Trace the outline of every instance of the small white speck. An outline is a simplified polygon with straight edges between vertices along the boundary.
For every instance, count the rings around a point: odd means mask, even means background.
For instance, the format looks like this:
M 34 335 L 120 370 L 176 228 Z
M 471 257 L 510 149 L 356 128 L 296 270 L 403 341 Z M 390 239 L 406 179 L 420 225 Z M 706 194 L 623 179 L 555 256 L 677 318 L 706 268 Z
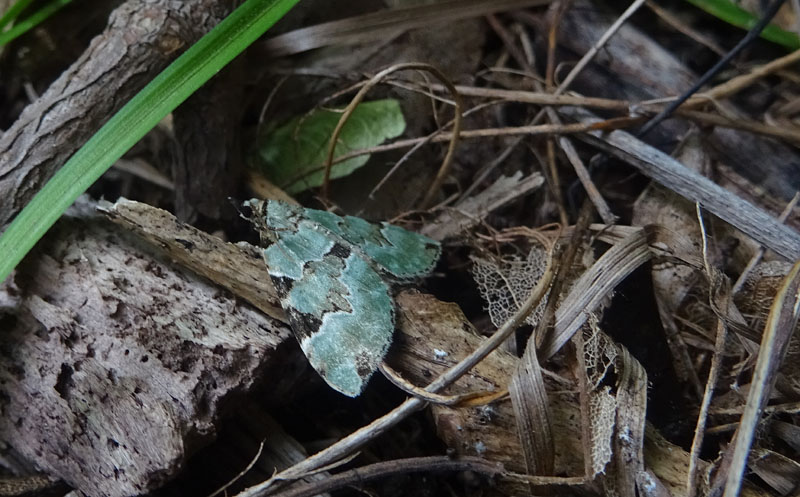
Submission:
M 485 453 L 487 449 L 486 445 L 481 441 L 479 441 L 475 443 L 474 448 L 478 456 L 483 456 Z
M 435 358 L 439 359 L 443 359 L 449 355 L 446 351 L 434 348 L 434 354 Z
M 625 427 L 619 434 L 618 436 L 621 441 L 629 445 L 633 443 L 633 440 L 631 436 L 631 432 L 629 427 Z
M 493 406 L 489 405 L 485 405 L 479 408 L 479 414 L 481 418 L 481 422 L 486 423 L 491 422 L 495 414 L 495 410 Z
M 646 495 L 653 495 L 657 488 L 656 483 L 650 474 L 646 471 L 639 473 L 639 483 L 641 491 Z

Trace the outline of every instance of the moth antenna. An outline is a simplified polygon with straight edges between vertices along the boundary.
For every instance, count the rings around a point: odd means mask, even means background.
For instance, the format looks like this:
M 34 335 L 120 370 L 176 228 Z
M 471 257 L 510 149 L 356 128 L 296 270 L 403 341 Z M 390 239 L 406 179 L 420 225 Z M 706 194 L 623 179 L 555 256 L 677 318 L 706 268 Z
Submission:
M 230 195 L 227 199 L 238 213 L 239 213 L 240 217 L 248 221 L 252 222 L 252 218 L 248 216 L 242 211 L 241 207 L 244 203 L 231 196 Z

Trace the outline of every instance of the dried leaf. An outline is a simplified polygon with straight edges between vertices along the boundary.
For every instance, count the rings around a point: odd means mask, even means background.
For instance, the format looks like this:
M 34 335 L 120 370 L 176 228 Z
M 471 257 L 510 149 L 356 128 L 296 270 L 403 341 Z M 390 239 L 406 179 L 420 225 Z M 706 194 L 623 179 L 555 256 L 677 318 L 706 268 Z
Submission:
M 548 254 L 545 248 L 538 245 L 533 245 L 524 260 L 517 256 L 510 256 L 503 258 L 486 259 L 472 256 L 473 266 L 472 271 L 474 279 L 483 298 L 486 303 L 491 321 L 495 326 L 500 327 L 515 314 L 544 274 L 547 263 Z M 541 318 L 546 298 L 538 305 L 525 321 L 533 327 Z
M 547 395 L 540 366 L 536 354 L 533 337 L 532 337 L 515 371 L 509 386 L 509 391 L 516 418 L 518 435 L 520 439 L 528 474 L 535 475 L 552 475 L 554 466 L 554 443 L 551 432 L 551 423 Z
M 551 334 L 545 340 L 540 350 L 542 359 L 550 358 L 562 347 L 587 320 L 588 313 L 596 309 L 616 285 L 642 264 L 652 258 L 644 232 L 640 231 L 631 234 L 603 254 L 592 267 L 577 280 L 556 312 L 555 324 Z

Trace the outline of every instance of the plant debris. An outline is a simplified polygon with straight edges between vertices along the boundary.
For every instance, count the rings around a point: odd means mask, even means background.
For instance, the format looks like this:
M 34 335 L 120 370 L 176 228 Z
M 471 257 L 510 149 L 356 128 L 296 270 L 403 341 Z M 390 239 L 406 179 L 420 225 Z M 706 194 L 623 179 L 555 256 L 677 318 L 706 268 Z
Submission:
M 270 32 L 161 122 L 76 202 L 0 287 L 0 495 L 175 495 L 300 496 L 325 494 L 718 496 L 795 495 L 800 489 L 800 109 L 796 14 L 785 7 L 762 34 L 780 2 L 761 10 L 744 5 L 706 12 L 686 3 L 632 2 L 627 8 L 602 0 L 539 0 L 327 3 L 304 0 Z M 10 222 L 60 166 L 142 87 L 234 7 L 233 2 L 128 0 L 110 5 L 88 0 L 64 7 L 0 51 L 0 231 Z M 386 314 L 395 327 L 392 347 L 360 396 L 348 399 L 328 387 L 310 368 L 295 341 L 242 202 L 255 196 L 401 226 L 440 242 L 443 254 L 430 276 L 386 278 Z M 365 251 L 371 240 L 344 245 L 331 233 L 318 252 Z M 8 18 L 7 33 L 40 7 L 35 3 Z M 312 335 L 324 313 L 306 312 L 303 324 Z M 351 295 L 340 292 L 327 304 L 344 313 Z M 756 26 L 747 34 L 726 23 L 737 24 Z M 73 24 L 81 9 L 95 13 Z

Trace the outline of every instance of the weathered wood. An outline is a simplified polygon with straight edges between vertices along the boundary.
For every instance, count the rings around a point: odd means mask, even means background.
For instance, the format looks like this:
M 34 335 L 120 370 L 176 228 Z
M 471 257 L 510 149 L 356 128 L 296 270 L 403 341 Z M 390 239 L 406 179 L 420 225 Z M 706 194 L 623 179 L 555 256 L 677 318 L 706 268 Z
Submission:
M 667 50 L 647 33 L 628 22 L 603 47 L 593 62 L 577 78 L 571 88 L 588 96 L 620 99 L 634 102 L 675 96 L 688 89 L 698 77 L 686 63 Z M 777 200 L 775 209 L 779 211 L 798 189 L 797 172 L 800 167 L 800 156 L 796 148 L 775 140 L 738 130 L 715 127 L 707 139 L 717 159 L 753 184 L 747 190 L 754 190 L 753 185 L 762 189 L 766 201 Z M 559 56 L 559 60 L 570 61 L 587 52 L 617 17 L 596 3 L 581 0 L 574 3 L 560 20 L 558 44 L 571 52 Z M 670 119 L 662 123 L 646 137 L 648 142 L 658 146 L 675 144 L 675 137 L 685 134 L 687 124 L 679 119 Z M 547 33 L 549 26 L 544 14 L 521 15 L 520 19 L 539 28 L 538 33 Z M 748 113 L 736 109 L 731 101 L 715 101 L 716 105 L 729 106 L 733 115 Z
M 15 453 L 34 463 L 43 473 L 60 478 L 89 495 L 127 496 L 141 494 L 162 484 L 178 471 L 186 456 L 214 434 L 214 423 L 226 403 L 264 376 L 274 378 L 276 384 L 293 378 L 292 364 L 303 365 L 287 327 L 192 273 L 179 271 L 140 240 L 83 205 L 63 218 L 0 290 L 2 334 L 0 346 L 0 437 Z
M 0 293 L 0 322 L 4 328 L 0 348 L 0 438 L 50 476 L 56 476 L 92 495 L 131 495 L 155 488 L 177 472 L 184 457 L 214 432 L 214 422 L 226 398 L 246 390 L 262 373 L 278 393 L 305 363 L 284 326 L 191 273 L 179 271 L 158 255 L 164 253 L 181 264 L 213 267 L 203 274 L 238 293 L 243 287 L 268 280 L 266 269 L 251 246 L 227 244 L 181 223 L 164 211 L 126 200 L 101 209 L 115 224 L 81 209 L 64 218 L 19 268 L 14 279 Z M 436 374 L 474 349 L 482 340 L 457 307 L 420 294 L 405 291 L 397 297 L 398 328 L 389 363 L 417 384 L 427 384 Z M 509 471 L 525 471 L 511 403 L 503 400 L 479 408 L 432 407 L 438 435 L 459 455 L 481 456 L 504 464 Z M 554 426 L 556 474 L 576 476 L 583 474 L 580 410 L 574 383 L 554 375 L 545 377 Z M 664 483 L 680 496 L 689 455 L 649 430 L 646 436 L 646 465 Z M 518 359 L 497 350 L 449 391 L 459 393 L 505 388 Z M 275 313 L 274 291 L 268 283 L 242 297 L 264 303 L 263 310 Z
M 108 28 L 94 40 L 78 60 L 58 78 L 42 96 L 26 108 L 16 122 L 0 138 L 0 229 L 8 223 L 64 162 L 120 108 L 186 48 L 208 31 L 228 12 L 231 2 L 212 0 L 129 0 L 111 14 Z
M 285 321 L 285 316 L 279 302 L 259 249 L 243 242 L 234 245 L 179 221 L 175 216 L 168 212 L 143 203 L 128 200 L 123 198 L 114 203 L 100 202 L 98 209 L 110 219 L 164 252 L 181 266 L 189 269 L 241 297 L 270 316 Z

